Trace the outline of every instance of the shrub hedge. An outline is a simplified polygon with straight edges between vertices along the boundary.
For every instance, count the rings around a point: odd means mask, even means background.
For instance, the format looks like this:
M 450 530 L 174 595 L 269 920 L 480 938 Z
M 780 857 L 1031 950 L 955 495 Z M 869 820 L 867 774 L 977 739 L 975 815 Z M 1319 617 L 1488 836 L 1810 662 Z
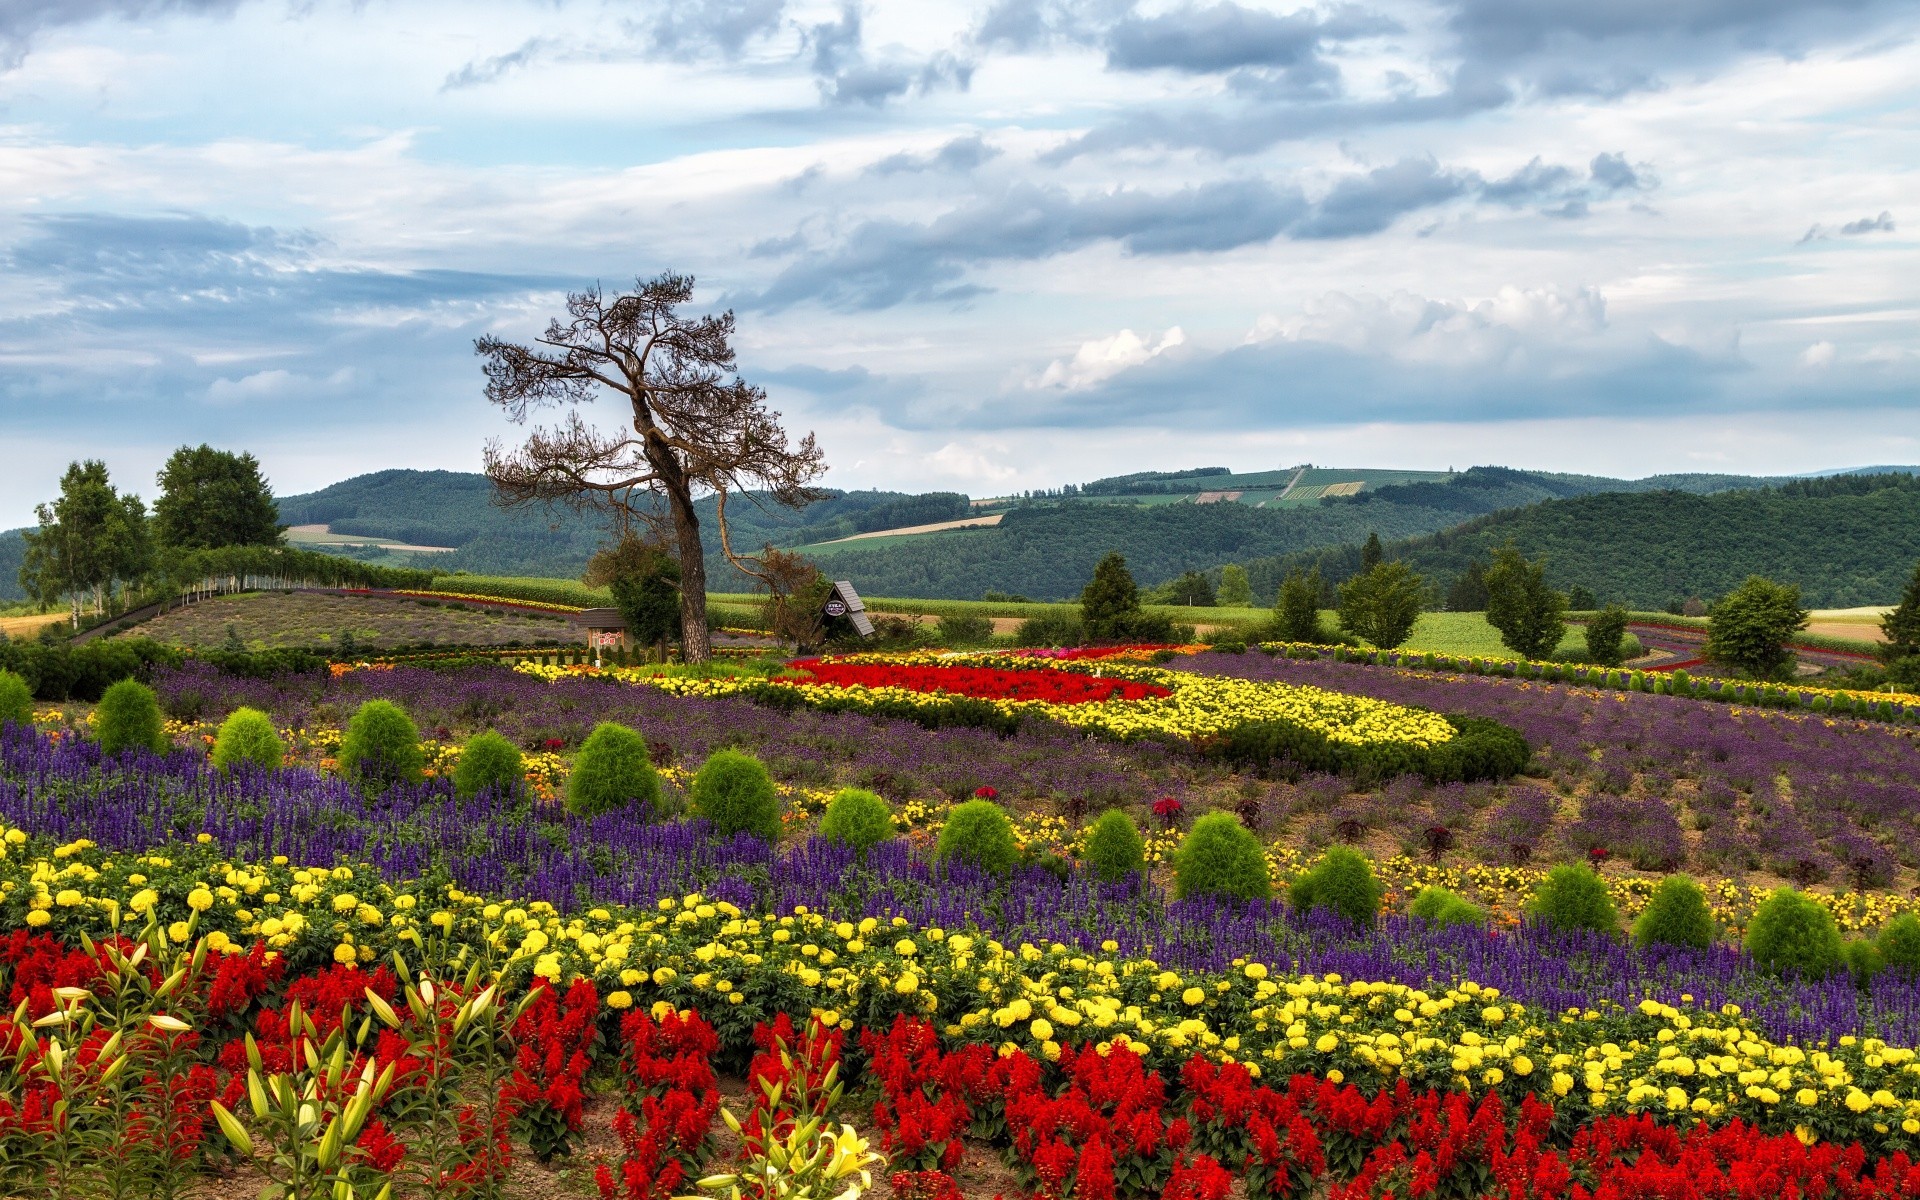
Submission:
M 1318 731 L 1292 721 L 1266 721 L 1242 725 L 1221 739 L 1216 751 L 1236 766 L 1263 771 L 1282 763 L 1290 771 L 1324 771 L 1351 775 L 1366 785 L 1404 774 L 1417 774 L 1434 783 L 1467 782 L 1510 778 L 1525 768 L 1533 753 L 1521 733 L 1493 719 L 1467 715 L 1443 714 L 1456 733 L 1453 739 L 1432 748 L 1385 742 L 1357 746 L 1335 741 Z

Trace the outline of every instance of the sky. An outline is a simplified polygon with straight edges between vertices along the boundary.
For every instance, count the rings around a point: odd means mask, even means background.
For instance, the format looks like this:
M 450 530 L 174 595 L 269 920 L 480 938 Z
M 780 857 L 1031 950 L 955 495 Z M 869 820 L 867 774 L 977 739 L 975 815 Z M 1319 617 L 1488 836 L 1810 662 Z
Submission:
M 1484 463 L 1630 476 L 1689 470 L 1785 473 L 1920 459 L 1920 6 L 1908 0 L 1371 0 L 1304 6 L 1243 0 L 0 0 L 0 528 L 28 523 L 71 458 L 104 458 L 120 486 L 148 496 L 170 450 L 202 442 L 255 452 L 281 495 L 392 466 L 477 470 L 486 439 L 523 435 L 485 402 L 475 337 L 534 338 L 579 288 L 621 289 L 668 269 L 697 278 L 696 307 L 736 312 L 741 375 L 766 389 L 790 431 L 818 433 L 836 486 L 1001 494 L 1141 469 L 1332 465 L 1446 469 Z

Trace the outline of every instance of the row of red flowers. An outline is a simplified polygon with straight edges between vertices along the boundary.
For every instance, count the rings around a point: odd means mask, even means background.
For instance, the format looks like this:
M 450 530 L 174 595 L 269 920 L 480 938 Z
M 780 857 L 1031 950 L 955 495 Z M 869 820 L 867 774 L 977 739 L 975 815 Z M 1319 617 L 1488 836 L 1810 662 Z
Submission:
M 890 1156 L 897 1195 L 955 1200 L 958 1174 L 982 1147 L 999 1152 L 1032 1198 L 1221 1200 L 1235 1187 L 1250 1198 L 1323 1194 L 1330 1200 L 1548 1200 L 1765 1200 L 1774 1196 L 1866 1200 L 1920 1195 L 1920 1168 L 1901 1153 L 1869 1163 L 1859 1145 L 1805 1144 L 1793 1135 L 1764 1135 L 1746 1126 L 1671 1128 L 1640 1114 L 1569 1128 L 1550 1106 L 1529 1098 L 1511 1110 L 1497 1097 L 1396 1088 L 1371 1094 L 1344 1082 L 1298 1075 L 1277 1088 L 1256 1081 L 1244 1067 L 1192 1057 L 1176 1078 L 1164 1078 L 1127 1045 L 1067 1047 L 1056 1062 L 971 1045 L 948 1051 L 930 1023 L 900 1018 L 888 1030 L 859 1033 L 870 1127 Z M 284 962 L 257 945 L 242 954 L 208 956 L 168 992 L 180 1022 L 144 1027 L 122 1052 L 134 1080 L 129 1139 L 115 1150 L 185 1164 L 222 1151 L 208 1103 L 243 1104 L 250 1058 L 267 1072 L 298 1071 L 329 1037 L 359 1029 L 343 1079 L 390 1070 L 394 1083 L 345 1154 L 357 1168 L 391 1178 L 404 1170 L 455 1192 L 504 1178 L 518 1141 L 543 1160 L 576 1151 L 588 1121 L 588 1074 L 608 1068 L 626 1089 L 611 1123 L 620 1153 L 595 1171 L 602 1200 L 660 1200 L 684 1193 L 715 1157 L 720 1038 L 699 1014 L 634 1009 L 614 1017 L 589 980 L 558 989 L 538 980 L 510 1030 L 515 1054 L 494 1095 L 464 1096 L 449 1056 L 462 989 L 449 983 L 418 1004 L 388 967 L 333 966 L 289 980 Z M 60 1008 L 59 989 L 82 988 L 104 998 L 131 970 L 158 984 L 157 969 L 121 941 L 79 951 L 46 936 L 17 932 L 0 942 L 9 1002 L 28 1022 L 0 1022 L 0 1049 L 25 1085 L 0 1098 L 0 1141 L 59 1138 L 74 1118 L 70 1101 L 104 1071 L 106 1032 L 94 1032 L 65 1063 L 33 1021 Z M 807 1119 L 828 1116 L 829 1082 L 845 1068 L 843 1034 L 812 1021 L 799 1031 L 785 1015 L 755 1029 L 748 1095 L 786 1098 L 759 1104 L 741 1126 L 742 1154 L 754 1155 Z M 406 1135 L 411 1110 L 452 1094 L 457 1142 L 424 1165 Z
M 1045 668 L 1011 670 L 960 665 L 901 663 L 895 664 L 839 662 L 815 659 L 792 663 L 793 669 L 807 672 L 808 678 L 790 681 L 801 686 L 892 688 L 993 700 L 1034 701 L 1066 705 L 1113 700 L 1138 700 L 1170 696 L 1171 689 L 1153 684 Z

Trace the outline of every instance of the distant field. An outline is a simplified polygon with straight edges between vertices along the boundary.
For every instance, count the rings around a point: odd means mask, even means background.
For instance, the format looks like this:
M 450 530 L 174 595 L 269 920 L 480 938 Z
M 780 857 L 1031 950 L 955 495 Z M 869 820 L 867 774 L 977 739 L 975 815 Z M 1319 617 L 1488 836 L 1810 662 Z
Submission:
M 811 544 L 815 546 L 826 546 L 873 539 L 908 537 L 962 529 L 991 527 L 999 524 L 1004 518 L 1004 512 L 983 516 L 976 516 L 926 524 L 860 533 L 843 538 Z
M 456 547 L 411 544 L 360 535 L 336 534 L 329 532 L 326 526 L 310 524 L 288 527 L 286 534 L 288 544 L 315 547 L 334 546 L 377 546 L 386 550 L 414 553 L 448 553 L 456 551 Z
M 338 645 L 343 632 L 350 631 L 357 646 L 370 649 L 430 643 L 452 646 L 500 646 L 550 643 L 571 644 L 579 640 L 576 630 L 563 617 L 489 611 L 435 602 L 386 597 L 343 596 L 320 593 L 254 593 L 215 598 L 179 608 L 131 628 L 125 636 L 142 637 L 203 651 L 224 646 L 230 625 L 250 650 L 297 647 L 325 650 Z
M 0 617 L 0 632 L 10 638 L 34 636 L 47 626 L 67 620 L 70 614 L 63 612 L 36 614 L 6 617 Z

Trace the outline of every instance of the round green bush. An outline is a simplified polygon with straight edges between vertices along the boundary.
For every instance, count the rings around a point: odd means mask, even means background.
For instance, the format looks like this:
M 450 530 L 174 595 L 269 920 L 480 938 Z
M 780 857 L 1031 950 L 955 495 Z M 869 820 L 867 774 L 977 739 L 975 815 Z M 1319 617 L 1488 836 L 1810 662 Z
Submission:
M 873 846 L 894 838 L 896 831 L 892 811 L 885 801 L 873 792 L 855 788 L 845 788 L 836 793 L 829 801 L 820 826 L 820 835 L 829 841 L 848 846 L 862 855 Z
M 282 765 L 285 749 L 271 718 L 260 710 L 244 706 L 234 710 L 219 726 L 211 756 L 212 765 L 218 769 L 229 770 L 238 763 L 245 762 L 266 769 L 275 769 Z
M 1480 908 L 1446 888 L 1430 885 L 1421 890 L 1408 907 L 1408 915 L 1441 926 L 1484 923 L 1485 913 Z
M 1902 913 L 1892 919 L 1882 930 L 1878 938 L 1878 945 L 1888 969 L 1920 975 L 1920 917 L 1910 913 Z
M 116 755 L 129 748 L 142 747 L 157 753 L 163 752 L 170 746 L 164 732 L 162 716 L 154 692 L 143 684 L 130 678 L 120 680 L 106 689 L 95 712 L 94 731 L 101 750 L 105 755 Z
M 1534 894 L 1528 909 L 1532 916 L 1543 923 L 1563 929 L 1584 929 L 1611 935 L 1618 931 L 1618 915 L 1603 880 L 1590 868 L 1583 864 L 1564 864 L 1552 869 Z
M 1351 847 L 1335 846 L 1329 849 L 1312 869 L 1295 879 L 1289 889 L 1289 902 L 1300 911 L 1322 908 L 1337 912 L 1357 925 L 1368 927 L 1376 921 L 1385 887 L 1375 876 L 1367 859 Z
M 1685 875 L 1668 875 L 1656 889 L 1645 908 L 1632 924 L 1632 936 L 1635 944 L 1643 947 L 1655 944 L 1707 949 L 1714 940 L 1715 925 L 1705 893 L 1693 879 Z
M 505 795 L 514 794 L 524 786 L 524 769 L 520 749 L 496 731 L 488 730 L 472 736 L 462 749 L 453 776 L 456 795 L 466 800 L 490 789 Z
M 1199 818 L 1174 854 L 1176 897 L 1209 895 L 1237 899 L 1268 899 L 1273 892 L 1264 850 L 1257 838 L 1232 813 L 1212 812 Z
M 694 777 L 691 792 L 694 813 L 710 822 L 718 836 L 727 837 L 739 832 L 748 832 L 771 842 L 779 840 L 781 828 L 779 800 L 772 779 L 759 759 L 738 750 L 724 749 L 711 754 Z
M 1832 915 L 1816 901 L 1789 887 L 1774 891 L 1756 910 L 1748 923 L 1745 946 L 1757 965 L 1778 975 L 1792 973 L 1807 978 L 1823 978 L 1833 973 L 1842 963 L 1843 948 L 1840 931 Z
M 566 787 L 566 807 L 578 816 L 592 816 L 628 806 L 638 800 L 654 811 L 660 805 L 660 783 L 644 738 L 633 729 L 611 722 L 602 722 L 592 731 L 576 756 Z
M 1094 822 L 1086 847 L 1084 861 L 1095 877 L 1105 882 L 1118 882 L 1140 874 L 1145 870 L 1145 843 L 1133 819 L 1122 809 L 1114 808 L 1106 811 Z
M 1880 949 L 1871 939 L 1854 939 L 1843 942 L 1841 959 L 1845 967 L 1860 988 L 1867 988 L 1874 977 L 1886 967 L 1886 960 Z
M 383 698 L 364 702 L 350 719 L 344 735 L 338 760 L 341 771 L 369 790 L 402 783 L 419 783 L 423 776 L 424 761 L 416 725 L 403 709 Z
M 976 798 L 954 808 L 942 828 L 935 847 L 935 860 L 965 863 L 992 874 L 1007 874 L 1018 860 L 1019 853 L 1012 825 L 1005 811 L 992 801 Z
M 25 726 L 30 725 L 33 717 L 32 690 L 21 676 L 9 670 L 0 670 L 0 726 L 10 721 Z

